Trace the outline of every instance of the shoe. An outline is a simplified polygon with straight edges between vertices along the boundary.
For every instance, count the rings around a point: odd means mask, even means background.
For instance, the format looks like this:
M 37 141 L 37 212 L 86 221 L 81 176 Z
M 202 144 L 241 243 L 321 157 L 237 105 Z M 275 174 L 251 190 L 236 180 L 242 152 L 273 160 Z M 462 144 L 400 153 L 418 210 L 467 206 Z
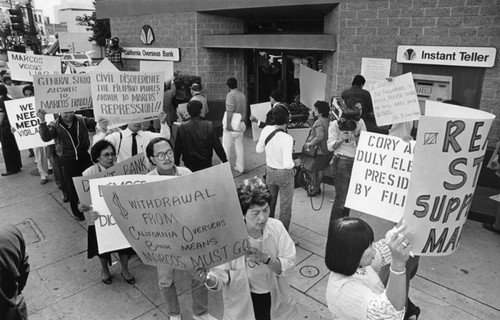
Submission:
M 82 214 L 78 215 L 76 215 L 75 218 L 77 221 L 85 221 L 85 216 Z
M 15 171 L 8 171 L 4 173 L 1 174 L 1 176 L 9 176 L 17 173 L 21 171 L 19 170 Z
M 408 320 L 412 317 L 415 316 L 415 319 L 418 320 L 418 318 L 420 314 L 421 310 L 418 306 L 414 306 L 414 308 L 406 311 L 404 316 L 404 320 Z
M 65 203 L 69 202 L 69 199 L 66 193 L 64 193 L 63 196 L 63 202 Z
M 240 173 L 241 175 L 244 171 L 242 168 L 241 170 L 236 167 L 234 167 L 234 170 Z
M 41 186 L 42 185 L 46 184 L 49 180 L 47 179 L 43 179 L 41 180 L 40 181 Z
M 111 274 L 108 278 L 102 279 L 102 282 L 108 285 L 110 285 L 112 282 L 112 278 Z
M 172 320 L 182 320 L 182 319 L 181 315 L 172 315 L 174 316 L 169 316 L 169 319 Z
M 135 277 L 132 276 L 132 278 L 128 279 L 125 278 L 122 272 L 120 273 L 122 277 L 127 283 L 131 285 L 135 284 L 136 280 L 135 281 Z
M 482 224 L 483 228 L 487 230 L 495 233 L 500 234 L 500 230 L 499 230 L 495 228 L 494 228 L 492 224 L 484 223 Z
M 206 313 L 202 315 L 196 316 L 198 315 L 193 315 L 193 320 L 218 320 L 218 319 L 214 317 L 207 312 L 208 313 Z

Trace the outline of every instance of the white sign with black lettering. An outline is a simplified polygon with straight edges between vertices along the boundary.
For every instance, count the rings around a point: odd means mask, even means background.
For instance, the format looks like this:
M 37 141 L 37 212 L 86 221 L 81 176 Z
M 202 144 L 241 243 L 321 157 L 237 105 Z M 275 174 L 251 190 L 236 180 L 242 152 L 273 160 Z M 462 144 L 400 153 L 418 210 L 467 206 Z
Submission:
M 124 51 L 122 53 L 122 58 L 125 59 L 155 60 L 174 61 L 180 61 L 180 52 L 179 48 L 150 48 L 128 47 L 124 47 Z
M 398 46 L 397 53 L 397 62 L 402 63 L 440 65 L 446 65 L 472 67 L 482 67 L 489 68 L 494 66 L 497 49 L 493 47 L 454 47 L 432 46 L 413 46 L 404 45 Z

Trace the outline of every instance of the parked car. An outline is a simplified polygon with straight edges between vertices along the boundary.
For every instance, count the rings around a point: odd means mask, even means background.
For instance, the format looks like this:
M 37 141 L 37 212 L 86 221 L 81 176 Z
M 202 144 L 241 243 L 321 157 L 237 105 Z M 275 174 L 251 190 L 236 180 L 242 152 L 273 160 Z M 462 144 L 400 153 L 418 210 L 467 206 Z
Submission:
M 91 66 L 92 64 L 92 58 L 86 53 L 66 53 L 62 55 L 61 59 L 63 64 L 66 65 L 70 64 L 75 67 Z

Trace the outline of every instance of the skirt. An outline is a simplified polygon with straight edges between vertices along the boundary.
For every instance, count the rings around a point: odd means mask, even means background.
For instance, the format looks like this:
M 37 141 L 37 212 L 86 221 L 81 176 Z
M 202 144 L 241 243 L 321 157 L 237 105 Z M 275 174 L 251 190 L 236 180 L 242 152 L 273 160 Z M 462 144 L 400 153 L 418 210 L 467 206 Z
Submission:
M 120 255 L 128 255 L 130 256 L 135 254 L 135 251 L 131 248 L 127 248 L 115 251 L 99 254 L 98 245 L 95 226 L 91 224 L 88 228 L 88 249 L 87 258 L 90 259 L 96 256 L 98 256 L 111 262 L 111 253 L 117 253 Z
M 331 155 L 318 155 L 315 157 L 311 157 L 302 155 L 301 158 L 304 168 L 311 172 L 315 172 L 323 170 L 328 167 L 329 163 L 331 159 Z

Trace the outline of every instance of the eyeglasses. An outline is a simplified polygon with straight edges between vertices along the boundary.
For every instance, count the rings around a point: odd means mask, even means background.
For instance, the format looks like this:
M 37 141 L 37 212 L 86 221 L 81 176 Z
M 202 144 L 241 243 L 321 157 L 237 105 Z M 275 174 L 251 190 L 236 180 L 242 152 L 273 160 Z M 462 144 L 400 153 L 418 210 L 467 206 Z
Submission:
M 116 155 L 116 154 L 112 152 L 110 153 L 105 153 L 101 154 L 101 157 L 107 158 L 110 157 L 115 157 Z
M 160 152 L 155 155 L 152 156 L 156 158 L 157 158 L 161 161 L 165 160 L 168 156 L 169 158 L 173 156 L 173 151 L 171 149 L 165 152 Z

